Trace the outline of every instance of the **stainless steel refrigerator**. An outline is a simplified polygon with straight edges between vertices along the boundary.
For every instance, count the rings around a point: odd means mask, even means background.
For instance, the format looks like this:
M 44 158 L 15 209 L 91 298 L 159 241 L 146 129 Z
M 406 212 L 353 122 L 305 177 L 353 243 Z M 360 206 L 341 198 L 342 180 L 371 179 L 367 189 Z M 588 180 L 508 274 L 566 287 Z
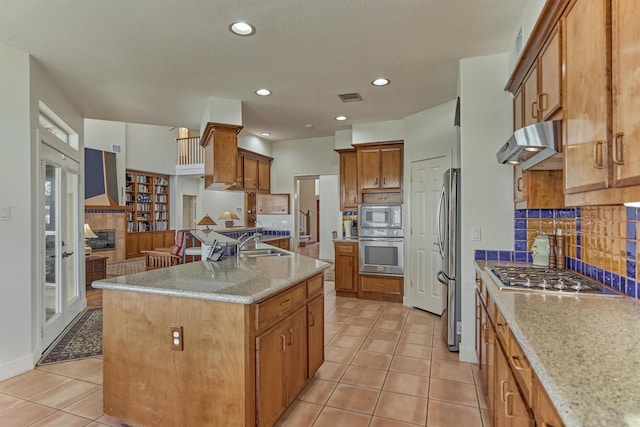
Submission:
M 459 193 L 460 183 L 460 170 L 451 168 L 445 172 L 443 178 L 443 184 L 439 201 L 437 220 L 437 236 L 440 254 L 442 258 L 442 269 L 437 274 L 438 281 L 445 285 L 446 301 L 446 307 L 443 314 L 443 324 L 442 333 L 450 351 L 458 351 L 461 337 L 461 283 L 460 260 L 460 217 L 459 213 L 460 203 Z

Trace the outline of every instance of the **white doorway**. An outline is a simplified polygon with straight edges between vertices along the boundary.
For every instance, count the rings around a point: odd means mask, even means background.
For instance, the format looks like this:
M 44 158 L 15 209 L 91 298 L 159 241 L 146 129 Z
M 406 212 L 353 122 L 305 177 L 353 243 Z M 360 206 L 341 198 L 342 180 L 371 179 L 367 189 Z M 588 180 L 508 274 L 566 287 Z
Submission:
M 441 316 L 446 306 L 446 296 L 444 286 L 437 280 L 436 275 L 441 268 L 442 260 L 438 249 L 437 236 L 437 215 L 438 203 L 442 185 L 443 172 L 451 166 L 448 156 L 440 156 L 412 163 L 411 168 L 411 216 L 412 220 L 411 251 L 411 280 L 412 304 L 416 307 Z
M 182 218 L 182 229 L 196 229 L 196 202 L 197 196 L 191 195 L 183 195 L 182 198 L 183 213 Z
M 40 263 L 41 269 L 41 294 L 40 298 L 42 350 L 46 349 L 85 307 L 83 280 L 80 279 L 81 266 L 84 262 L 84 245 L 81 240 L 80 227 L 80 202 L 79 198 L 80 178 L 78 162 L 54 148 L 58 144 L 57 138 L 45 130 L 38 130 L 40 141 L 40 173 L 39 186 L 41 237 Z

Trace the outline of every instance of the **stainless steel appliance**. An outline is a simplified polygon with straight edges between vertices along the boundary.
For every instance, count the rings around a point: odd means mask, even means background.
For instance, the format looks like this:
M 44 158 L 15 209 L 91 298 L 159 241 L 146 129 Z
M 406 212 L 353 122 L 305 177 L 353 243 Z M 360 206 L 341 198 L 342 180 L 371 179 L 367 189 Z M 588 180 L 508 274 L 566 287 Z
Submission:
M 360 204 L 359 209 L 358 225 L 359 231 L 359 251 L 358 255 L 360 272 L 368 274 L 399 275 L 404 274 L 403 251 L 402 205 L 398 204 L 385 205 L 379 204 Z
M 402 230 L 402 204 L 396 204 L 382 205 L 380 204 L 361 204 L 359 207 L 359 213 L 358 218 L 360 230 L 360 235 L 375 235 L 375 230 L 382 230 L 385 232 L 377 234 L 387 236 L 391 234 L 391 230 Z M 401 234 L 395 237 L 401 237 Z
M 404 273 L 403 260 L 403 238 L 381 238 L 359 237 L 359 250 L 358 254 L 359 262 L 359 269 L 360 273 L 372 274 L 397 275 L 401 275 Z
M 562 169 L 563 165 L 560 150 L 561 120 L 546 121 L 526 126 L 515 131 L 509 139 L 499 150 L 496 155 L 498 162 L 504 164 L 521 164 L 522 170 L 533 169 L 542 169 L 546 170 L 557 169 Z
M 443 176 L 443 183 L 437 211 L 437 237 L 440 254 L 442 258 L 442 270 L 437 273 L 438 281 L 446 286 L 446 307 L 443 313 L 443 336 L 448 345 L 449 351 L 458 351 L 461 338 L 461 278 L 460 255 L 460 226 L 459 201 L 460 169 L 447 169 Z
M 595 281 L 569 270 L 552 269 L 541 267 L 519 266 L 505 266 L 489 267 L 489 274 L 495 278 L 494 281 L 501 291 L 516 291 L 575 296 L 595 296 L 622 297 L 622 295 L 614 290 L 606 287 Z

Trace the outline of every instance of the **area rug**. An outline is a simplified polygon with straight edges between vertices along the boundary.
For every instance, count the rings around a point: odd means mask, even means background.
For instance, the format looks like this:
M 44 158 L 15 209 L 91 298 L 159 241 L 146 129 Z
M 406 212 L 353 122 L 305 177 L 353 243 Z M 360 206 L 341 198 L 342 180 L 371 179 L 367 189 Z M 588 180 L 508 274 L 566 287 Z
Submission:
M 43 355 L 37 365 L 42 365 L 86 358 L 98 356 L 102 354 L 102 308 L 89 308 L 79 315 L 55 343 L 49 347 Z
M 140 272 L 145 271 L 145 259 L 134 259 L 132 260 L 119 262 L 109 263 L 107 265 L 107 277 L 112 277 L 119 276 L 136 273 Z

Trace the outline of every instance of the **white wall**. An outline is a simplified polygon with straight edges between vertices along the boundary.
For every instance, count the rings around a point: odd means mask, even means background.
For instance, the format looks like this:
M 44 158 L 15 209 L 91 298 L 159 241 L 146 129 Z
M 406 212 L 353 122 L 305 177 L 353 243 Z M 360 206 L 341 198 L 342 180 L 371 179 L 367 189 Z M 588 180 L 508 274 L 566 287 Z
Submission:
M 334 260 L 335 258 L 332 237 L 332 231 L 336 230 L 340 230 L 341 223 L 337 213 L 340 209 L 338 191 L 339 187 L 338 174 L 334 175 L 324 175 L 319 177 L 320 183 L 320 215 L 321 219 L 320 224 L 320 237 L 319 258 L 325 260 Z
M 352 144 L 379 142 L 400 140 L 404 140 L 404 124 L 403 120 L 394 120 L 392 121 L 388 121 L 354 125 L 352 125 Z
M 159 126 L 130 123 L 126 123 L 126 168 L 161 174 L 171 175 L 175 174 L 175 168 L 178 161 L 178 152 L 176 143 L 177 133 L 177 129 L 170 130 L 165 126 Z
M 352 139 L 353 137 L 351 128 L 348 130 L 336 131 L 334 134 L 334 145 L 335 149 L 349 149 L 353 148 L 352 145 Z
M 207 213 L 218 225 L 209 227 L 213 229 L 221 229 L 225 228 L 224 220 L 218 220 L 219 216 L 224 212 L 230 210 L 236 213 L 240 219 L 234 222 L 234 226 L 244 226 L 245 220 L 244 202 L 245 198 L 245 193 L 241 191 L 227 191 L 205 190 L 202 184 L 198 202 L 196 219 L 200 220 Z M 237 210 L 239 207 L 240 211 Z
M 115 153 L 116 161 L 117 184 L 118 190 L 119 204 L 124 206 L 125 202 L 123 192 L 126 170 L 126 154 L 127 150 L 126 129 L 126 124 L 122 122 L 109 121 L 89 119 L 85 119 L 84 123 L 85 141 L 85 147 L 108 152 L 113 152 L 113 145 L 119 145 L 121 152 Z
M 462 337 L 460 356 L 462 361 L 472 361 L 476 360 L 475 349 L 474 261 L 474 249 L 512 250 L 513 246 L 513 222 L 514 218 L 512 168 L 497 163 L 495 154 L 512 132 L 512 96 L 503 89 L 508 77 L 508 53 L 465 59 L 460 62 L 461 136 L 461 237 L 462 289 Z M 481 227 L 482 241 L 471 241 L 471 227 Z
M 271 157 L 272 151 L 272 143 L 269 141 L 254 135 L 241 131 L 238 137 L 238 147 L 242 148 L 265 155 Z

